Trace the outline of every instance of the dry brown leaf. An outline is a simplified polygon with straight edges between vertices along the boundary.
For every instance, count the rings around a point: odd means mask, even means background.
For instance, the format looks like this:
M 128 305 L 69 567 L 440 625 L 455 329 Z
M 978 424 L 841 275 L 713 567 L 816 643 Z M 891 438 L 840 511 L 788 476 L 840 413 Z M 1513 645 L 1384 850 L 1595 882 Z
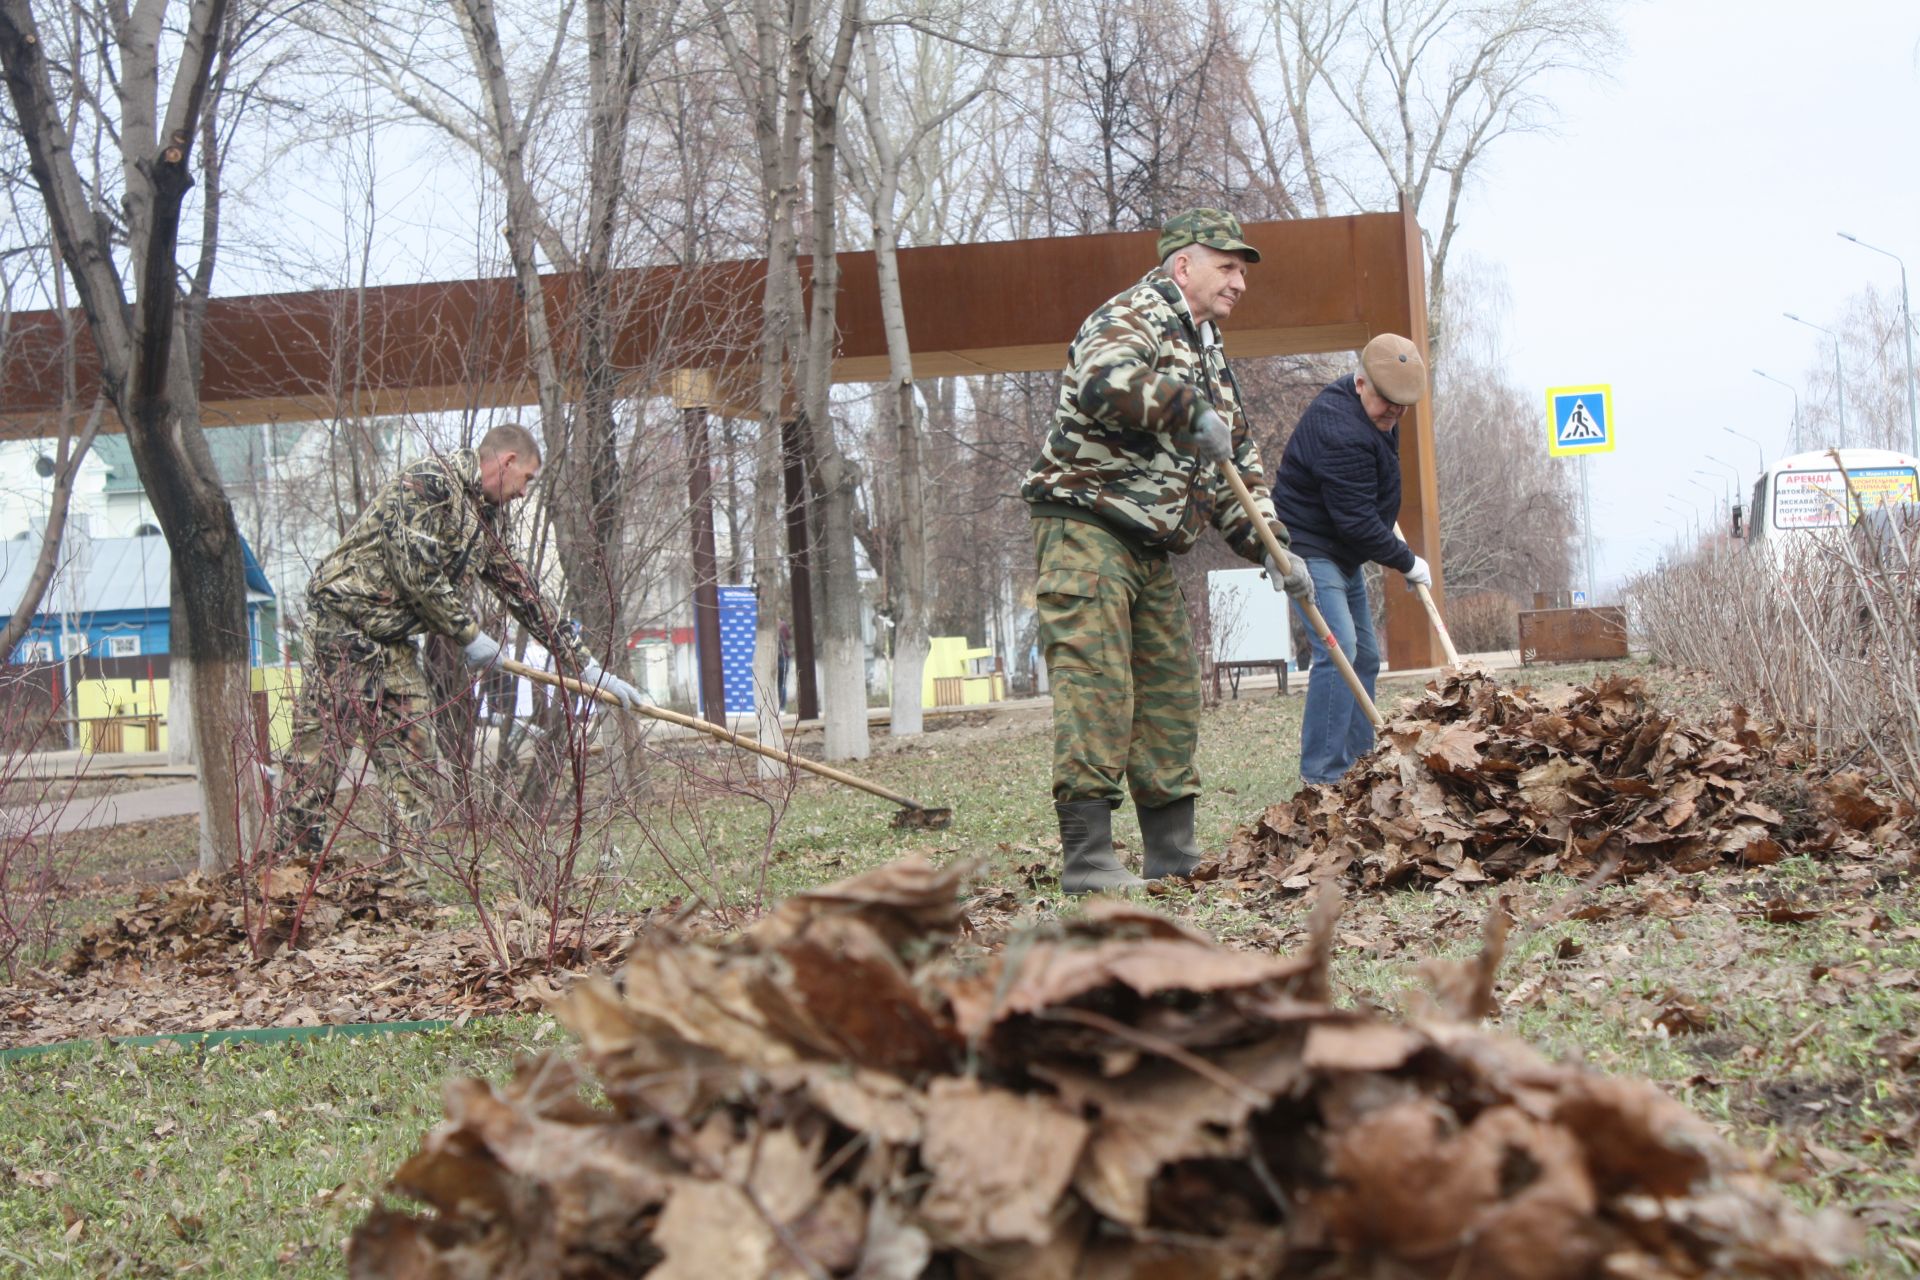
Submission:
M 780 1250 L 772 1229 L 740 1188 L 726 1182 L 692 1178 L 677 1179 L 653 1232 L 653 1240 L 665 1256 L 659 1265 L 646 1274 L 659 1280 L 717 1280 L 718 1276 L 754 1280 L 767 1276 Z
M 967 1077 L 936 1079 L 928 1090 L 922 1158 L 932 1180 L 919 1206 L 919 1217 L 961 1247 L 1015 1243 L 1044 1244 L 1052 1233 L 1054 1212 L 1072 1176 L 1088 1134 L 1088 1125 L 1043 1096 L 1021 1095 L 981 1085 Z
M 1396 1070 L 1427 1044 L 1425 1038 L 1411 1029 L 1380 1022 L 1326 1023 L 1310 1027 L 1302 1055 L 1303 1065 L 1315 1069 L 1333 1071 L 1378 1072 Z

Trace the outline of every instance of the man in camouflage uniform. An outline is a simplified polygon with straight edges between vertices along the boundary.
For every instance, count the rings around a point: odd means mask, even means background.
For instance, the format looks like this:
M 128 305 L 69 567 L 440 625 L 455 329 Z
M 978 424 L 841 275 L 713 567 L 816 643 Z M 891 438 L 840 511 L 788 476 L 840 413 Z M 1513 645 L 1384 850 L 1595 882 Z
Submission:
M 1259 457 L 1220 346 L 1218 326 L 1245 292 L 1247 268 L 1260 259 L 1228 212 L 1196 208 L 1168 221 L 1159 240 L 1160 266 L 1089 315 L 1070 347 L 1053 428 L 1021 491 L 1035 522 L 1039 635 L 1054 696 L 1053 794 L 1063 842 L 1063 890 L 1074 894 L 1143 884 L 1116 861 L 1110 815 L 1122 801 L 1124 780 L 1139 810 L 1147 878 L 1189 873 L 1200 858 L 1193 833 L 1200 782 L 1194 760 L 1202 695 L 1186 608 L 1168 556 L 1189 551 L 1210 521 L 1247 560 L 1264 562 L 1258 532 L 1217 466 L 1237 466 L 1273 531 L 1284 544 L 1288 533 L 1273 514 Z M 1312 588 L 1296 559 L 1291 577 L 1273 584 L 1299 596 Z
M 322 561 L 308 587 L 304 679 L 285 765 L 274 843 L 280 853 L 324 846 L 327 809 L 351 747 L 362 745 L 390 804 L 386 831 L 390 848 L 404 835 L 415 875 L 422 874 L 422 839 L 432 826 L 442 770 L 430 720 L 433 705 L 414 637 L 437 633 L 462 646 L 467 666 L 483 673 L 499 662 L 501 645 L 482 631 L 463 598 L 468 579 L 477 577 L 555 658 L 630 707 L 642 702 L 636 688 L 607 673 L 543 598 L 509 547 L 505 507 L 523 496 L 542 464 L 537 443 L 524 426 L 505 424 L 490 429 L 477 449 L 426 457 L 411 464 L 379 492 L 336 549 Z

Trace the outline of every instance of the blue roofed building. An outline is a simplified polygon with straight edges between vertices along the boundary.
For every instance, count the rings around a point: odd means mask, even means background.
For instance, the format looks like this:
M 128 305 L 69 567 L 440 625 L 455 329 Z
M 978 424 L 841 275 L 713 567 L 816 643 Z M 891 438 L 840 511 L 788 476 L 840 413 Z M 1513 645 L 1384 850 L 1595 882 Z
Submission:
M 75 528 L 61 544 L 61 563 L 47 589 L 29 630 L 9 657 L 16 664 L 37 665 L 80 655 L 91 659 L 165 657 L 171 653 L 170 563 L 167 545 L 161 536 L 91 538 Z M 275 591 L 243 538 L 251 664 L 257 666 L 275 663 L 278 659 L 273 618 Z M 0 542 L 0 608 L 11 608 L 20 600 L 40 552 L 41 538 L 30 534 Z

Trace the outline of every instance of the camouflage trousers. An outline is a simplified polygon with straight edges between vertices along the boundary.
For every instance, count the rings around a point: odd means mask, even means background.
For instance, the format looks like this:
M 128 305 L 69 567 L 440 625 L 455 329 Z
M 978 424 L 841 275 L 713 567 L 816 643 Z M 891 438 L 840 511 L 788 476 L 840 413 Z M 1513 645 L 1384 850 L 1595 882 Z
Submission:
M 1053 694 L 1054 747 L 1052 789 L 1056 804 L 1102 799 L 1118 807 L 1125 785 L 1140 808 L 1158 808 L 1200 792 L 1195 756 L 1202 696 L 1184 596 L 1166 557 L 1138 554 L 1113 533 L 1083 521 L 1047 516 L 1035 520 L 1038 632 Z
M 431 728 L 431 694 L 412 642 L 379 643 L 316 614 L 305 633 L 304 682 L 296 705 L 291 742 L 285 753 L 275 828 L 275 849 L 283 855 L 301 849 L 314 853 L 324 847 L 329 823 L 327 814 L 352 749 L 357 745 L 365 752 L 386 801 L 379 816 L 384 847 L 417 857 L 435 820 L 437 800 L 443 793 L 441 760 Z

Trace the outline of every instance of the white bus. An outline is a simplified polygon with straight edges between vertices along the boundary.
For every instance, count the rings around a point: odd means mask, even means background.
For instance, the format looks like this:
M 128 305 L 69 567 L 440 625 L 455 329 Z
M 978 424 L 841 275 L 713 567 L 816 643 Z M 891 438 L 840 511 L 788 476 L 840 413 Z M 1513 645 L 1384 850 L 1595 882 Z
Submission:
M 1887 505 L 1920 503 L 1920 466 L 1911 454 L 1885 449 L 1849 448 L 1838 450 L 1838 464 L 1832 450 L 1794 454 L 1769 466 L 1754 486 L 1746 534 L 1750 545 L 1762 545 L 1782 565 L 1798 548 L 1818 539 L 1820 531 L 1845 531 L 1857 522 L 1864 511 Z

